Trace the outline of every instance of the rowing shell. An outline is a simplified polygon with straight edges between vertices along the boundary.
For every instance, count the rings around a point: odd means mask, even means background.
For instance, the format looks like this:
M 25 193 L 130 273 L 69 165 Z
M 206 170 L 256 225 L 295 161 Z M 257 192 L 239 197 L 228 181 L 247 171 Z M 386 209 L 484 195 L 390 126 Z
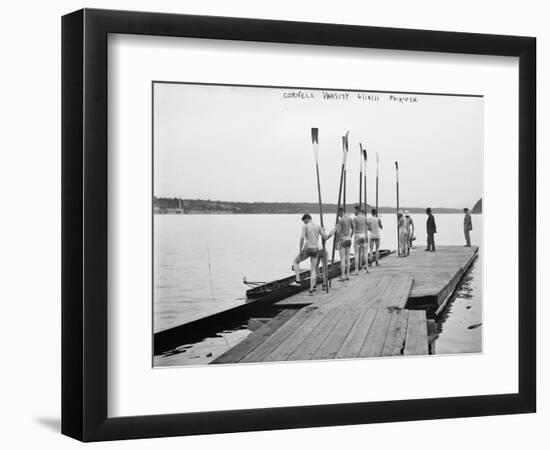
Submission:
M 245 292 L 248 300 L 254 300 L 277 301 L 288 297 L 296 293 L 309 288 L 310 284 L 310 270 L 300 272 L 300 286 L 293 286 L 289 284 L 296 280 L 294 275 L 281 279 L 270 282 L 260 284 L 244 280 L 245 284 L 255 286 Z M 341 275 L 340 261 L 336 261 L 328 265 L 328 280 Z M 388 250 L 380 250 L 379 253 L 380 259 L 394 252 Z M 355 258 L 351 257 L 351 270 L 354 270 L 355 264 Z M 322 272 L 318 277 L 318 283 L 322 281 Z M 371 255 L 370 262 L 375 261 Z

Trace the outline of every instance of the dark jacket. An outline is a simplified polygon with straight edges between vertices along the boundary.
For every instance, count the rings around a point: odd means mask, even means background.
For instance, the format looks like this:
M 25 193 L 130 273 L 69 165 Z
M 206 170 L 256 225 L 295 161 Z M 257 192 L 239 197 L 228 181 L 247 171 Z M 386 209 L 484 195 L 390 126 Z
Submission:
M 436 228 L 435 219 L 433 215 L 429 213 L 428 218 L 426 224 L 427 229 L 427 233 L 436 233 Z
M 469 213 L 466 213 L 464 217 L 464 229 L 467 230 L 471 231 L 473 229 L 472 225 L 472 221 L 471 216 Z

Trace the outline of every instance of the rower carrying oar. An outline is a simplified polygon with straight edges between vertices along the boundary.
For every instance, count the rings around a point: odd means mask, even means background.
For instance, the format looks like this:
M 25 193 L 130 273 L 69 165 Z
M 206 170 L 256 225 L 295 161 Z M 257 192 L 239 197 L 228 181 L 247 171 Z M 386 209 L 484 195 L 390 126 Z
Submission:
M 366 217 L 367 207 L 366 196 L 367 192 L 366 177 L 366 150 L 362 148 L 362 144 L 360 141 L 359 145 L 360 151 L 360 171 L 359 194 L 359 210 L 362 210 L 364 212 L 364 216 Z M 366 259 L 365 252 L 361 253 L 356 250 L 355 253 L 356 263 L 356 267 L 362 267 L 364 263 L 363 259 Z M 363 204 L 362 193 L 364 192 L 364 206 Z M 366 238 L 366 231 L 365 229 L 365 240 Z M 365 265 L 366 263 L 369 261 L 365 261 Z
M 363 160 L 364 172 L 364 184 L 363 182 L 364 190 L 364 206 L 365 216 L 367 213 L 367 151 L 361 147 Z
M 341 206 L 343 185 L 348 151 L 347 138 L 349 130 L 346 136 L 342 136 L 342 162 L 341 166 L 339 187 L 338 200 L 337 210 L 336 214 L 335 225 L 337 225 L 339 219 L 338 212 Z M 337 242 L 337 238 L 335 237 L 333 244 L 331 259 L 331 263 L 334 263 L 335 258 L 335 254 Z
M 363 182 L 363 165 L 364 167 L 363 152 L 362 145 L 363 144 L 359 143 L 360 151 L 360 164 L 359 185 L 359 207 L 362 208 L 362 202 Z
M 376 155 L 376 190 L 375 207 L 378 212 L 379 205 L 378 202 L 378 195 L 379 175 L 379 157 L 377 152 Z
M 397 238 L 398 252 L 398 256 L 401 256 L 401 252 L 399 230 L 399 170 L 398 163 L 399 162 L 395 161 L 396 175 L 396 206 L 397 228 Z
M 346 205 L 347 171 L 347 160 L 349 145 L 348 147 L 349 142 L 348 140 L 350 131 L 347 131 L 345 136 L 343 138 L 343 144 L 345 148 L 344 157 L 344 161 L 343 184 L 343 203 L 342 205 L 344 209 L 344 213 L 346 210 Z
M 317 183 L 318 196 L 320 219 L 320 223 L 322 229 L 324 226 L 321 192 L 320 178 L 318 161 L 319 155 L 318 132 L 318 128 L 312 128 L 311 132 L 312 140 L 312 144 L 314 153 L 316 169 Z M 327 257 L 325 240 L 323 237 L 322 241 L 322 245 L 323 275 L 323 286 L 326 290 L 327 294 L 329 291 L 328 276 Z

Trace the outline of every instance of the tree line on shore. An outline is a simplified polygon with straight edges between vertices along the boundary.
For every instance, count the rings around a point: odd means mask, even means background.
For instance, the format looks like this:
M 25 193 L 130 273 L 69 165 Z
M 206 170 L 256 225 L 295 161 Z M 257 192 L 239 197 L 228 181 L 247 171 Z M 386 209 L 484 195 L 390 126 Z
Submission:
M 318 203 L 308 202 L 237 202 L 219 201 L 207 199 L 180 199 L 175 197 L 169 198 L 154 196 L 153 203 L 154 208 L 159 210 L 176 209 L 181 208 L 186 212 L 190 212 L 249 214 L 302 214 L 306 212 L 315 214 L 319 212 L 319 207 Z M 440 208 L 432 206 L 432 211 L 437 214 L 454 213 L 461 213 L 462 209 L 450 208 Z M 323 205 L 323 212 L 336 214 L 337 205 L 328 203 Z M 401 207 L 400 209 L 407 210 L 412 214 L 425 212 L 425 207 Z M 380 206 L 379 209 L 381 214 L 395 213 L 395 207 L 388 207 Z M 476 204 L 472 210 L 473 213 L 481 213 L 481 198 Z M 356 204 L 352 202 L 349 205 L 350 208 Z M 368 205 L 368 211 L 374 206 Z

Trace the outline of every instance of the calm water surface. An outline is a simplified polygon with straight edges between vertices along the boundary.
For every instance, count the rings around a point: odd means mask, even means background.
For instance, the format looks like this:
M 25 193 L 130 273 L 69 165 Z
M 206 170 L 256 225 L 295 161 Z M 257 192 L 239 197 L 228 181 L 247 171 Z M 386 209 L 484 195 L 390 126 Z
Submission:
M 154 215 L 154 332 L 161 331 L 243 303 L 247 286 L 242 283 L 244 277 L 251 281 L 267 281 L 291 275 L 291 263 L 297 252 L 301 228 L 300 215 Z M 479 258 L 457 292 L 454 299 L 437 323 L 438 334 L 435 343 L 435 353 L 481 352 L 481 262 Z M 192 346 L 184 346 L 172 354 L 155 358 L 155 365 L 200 364 L 222 352 L 245 337 L 249 332 L 244 328 L 240 330 L 231 330 Z M 435 245 L 464 245 L 462 214 L 436 214 L 437 230 Z M 395 216 L 383 214 L 382 248 L 396 249 Z M 424 246 L 426 239 L 425 227 L 426 215 L 412 214 L 416 227 L 416 247 Z M 472 245 L 478 245 L 481 241 L 482 216 L 473 215 Z M 325 220 L 332 225 L 334 217 L 325 215 Z

